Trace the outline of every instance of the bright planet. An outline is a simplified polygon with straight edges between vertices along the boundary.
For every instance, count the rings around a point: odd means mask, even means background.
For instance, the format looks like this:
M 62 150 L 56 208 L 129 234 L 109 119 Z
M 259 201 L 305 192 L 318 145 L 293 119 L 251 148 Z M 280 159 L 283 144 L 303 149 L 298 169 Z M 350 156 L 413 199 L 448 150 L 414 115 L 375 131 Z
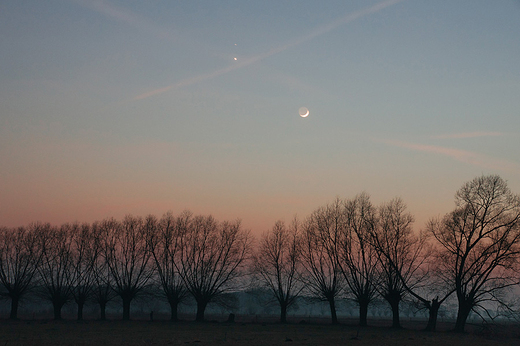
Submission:
M 308 116 L 310 114 L 309 110 L 305 107 L 301 107 L 300 109 L 299 107 L 299 115 L 304 118 Z

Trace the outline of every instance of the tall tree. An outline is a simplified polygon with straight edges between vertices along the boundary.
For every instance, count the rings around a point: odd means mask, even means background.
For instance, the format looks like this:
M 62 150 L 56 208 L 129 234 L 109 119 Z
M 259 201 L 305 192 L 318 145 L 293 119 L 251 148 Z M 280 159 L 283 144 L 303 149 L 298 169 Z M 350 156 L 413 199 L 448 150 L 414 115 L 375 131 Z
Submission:
M 0 228 L 0 282 L 3 286 L 5 290 L 5 295 L 11 299 L 10 319 L 17 319 L 19 303 L 32 287 L 40 264 L 42 252 L 41 247 L 37 236 L 39 228 L 47 228 L 42 224 L 32 224 L 28 228 L 22 227 L 10 229 L 6 228 Z
M 463 332 L 468 316 L 472 310 L 477 312 L 479 307 L 486 311 L 482 303 L 492 301 L 498 302 L 499 293 L 507 288 L 518 284 L 518 267 L 520 256 L 520 196 L 513 194 L 503 179 L 496 175 L 478 177 L 464 184 L 457 192 L 455 196 L 456 209 L 440 220 L 433 220 L 429 225 L 429 230 L 441 245 L 445 268 L 445 277 L 454 287 L 458 302 L 458 310 L 455 331 Z
M 73 224 L 64 224 L 57 228 L 49 225 L 39 230 L 39 235 L 42 248 L 42 261 L 39 267 L 39 276 L 42 286 L 42 294 L 43 298 L 50 301 L 53 306 L 55 320 L 59 320 L 63 317 L 61 313 L 64 305 L 70 301 L 72 297 L 71 290 L 73 283 L 73 265 L 72 242 L 71 229 Z
M 249 232 L 242 229 L 240 221 L 232 222 L 218 222 L 211 216 L 197 216 L 192 218 L 187 222 L 183 222 L 179 230 L 179 262 L 174 262 L 188 290 L 197 303 L 196 321 L 204 321 L 204 316 L 207 305 L 223 294 L 231 290 L 236 280 L 244 274 L 243 268 L 250 255 L 252 239 Z
M 72 254 L 72 283 L 71 292 L 74 300 L 78 306 L 77 319 L 82 321 L 83 317 L 83 309 L 85 304 L 91 297 L 94 292 L 96 281 L 95 265 L 99 255 L 101 248 L 89 224 L 73 224 L 71 230 L 72 244 L 71 248 Z
M 368 194 L 362 193 L 353 199 L 345 201 L 343 205 L 344 212 L 337 211 L 338 217 L 345 217 L 345 226 L 340 235 L 340 243 L 338 255 L 340 268 L 343 274 L 349 289 L 349 293 L 353 298 L 359 307 L 359 326 L 367 326 L 368 307 L 375 298 L 377 293 L 375 283 L 379 275 L 379 267 L 376 253 L 374 249 L 370 244 L 369 239 L 370 234 L 376 226 L 376 211 L 371 202 Z
M 444 271 L 446 268 L 443 264 L 444 258 L 430 242 L 425 248 L 423 267 L 418 268 L 418 276 L 425 280 L 420 280 L 421 284 L 411 281 L 415 284 L 409 286 L 409 282 L 405 280 L 402 281 L 405 288 L 409 294 L 415 298 L 415 303 L 419 310 L 427 310 L 429 315 L 427 324 L 425 328 L 426 331 L 435 331 L 437 325 L 438 313 L 441 306 L 455 291 L 452 285 L 444 279 Z M 424 232 L 420 236 L 427 236 Z M 397 271 L 398 275 L 401 272 Z
M 156 221 L 157 225 L 149 228 L 148 239 L 149 246 L 154 260 L 158 280 L 164 295 L 170 306 L 171 312 L 171 320 L 175 322 L 178 318 L 178 307 L 187 297 L 189 293 L 183 281 L 178 269 L 180 249 L 179 230 L 186 229 L 191 217 L 191 213 L 185 212 L 176 218 L 170 213 L 165 214 L 159 221 Z M 151 230 L 156 229 L 156 231 Z
M 336 299 L 344 290 L 344 279 L 341 272 L 338 253 L 339 252 L 341 232 L 345 229 L 345 221 L 343 203 L 337 198 L 334 203 L 318 209 L 314 211 L 305 223 L 304 230 L 302 236 L 302 262 L 304 269 L 303 279 L 307 288 L 313 296 L 322 301 L 328 302 L 330 307 L 332 324 L 338 324 L 336 308 Z
M 107 304 L 115 298 L 116 294 L 113 288 L 113 279 L 110 273 L 110 269 L 108 265 L 105 249 L 106 244 L 105 242 L 109 237 L 109 235 L 116 231 L 120 226 L 119 222 L 114 219 L 107 219 L 100 222 L 94 222 L 91 226 L 93 241 L 100 252 L 96 258 L 93 269 L 94 273 L 94 284 L 92 296 L 93 301 L 99 305 L 100 309 L 100 320 L 106 320 L 106 310 Z
M 427 238 L 415 235 L 413 231 L 412 226 L 414 220 L 412 215 L 406 211 L 406 205 L 399 197 L 381 205 L 379 211 L 378 226 L 372 229 L 370 236 L 370 242 L 376 251 L 382 272 L 376 286 L 380 294 L 390 305 L 392 312 L 392 327 L 400 329 L 399 305 L 405 295 L 410 291 L 406 288 L 412 289 L 425 279 L 424 265 L 426 257 L 424 251 Z
M 104 247 L 104 254 L 115 292 L 122 300 L 123 304 L 123 320 L 130 320 L 130 309 L 131 303 L 137 296 L 143 292 L 153 274 L 153 268 L 150 263 L 151 255 L 146 242 L 147 228 L 152 217 L 149 217 L 145 220 L 139 217 L 135 217 L 128 215 L 123 220 L 117 227 L 112 227 L 106 237 Z
M 254 258 L 254 271 L 258 276 L 260 280 L 271 292 L 279 304 L 281 312 L 280 319 L 281 324 L 287 322 L 287 309 L 296 302 L 296 300 L 304 288 L 301 278 L 302 272 L 301 261 L 302 245 L 301 236 L 298 229 L 298 224 L 295 220 L 289 229 L 282 221 L 277 221 L 272 230 L 265 234 L 262 239 L 260 245 Z

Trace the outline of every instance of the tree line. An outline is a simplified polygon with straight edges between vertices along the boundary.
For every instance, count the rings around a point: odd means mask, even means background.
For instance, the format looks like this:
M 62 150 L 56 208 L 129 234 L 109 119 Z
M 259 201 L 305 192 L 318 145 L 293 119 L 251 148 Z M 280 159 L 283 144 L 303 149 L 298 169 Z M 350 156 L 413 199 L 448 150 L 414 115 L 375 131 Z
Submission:
M 171 308 L 171 319 L 176 321 L 179 306 L 191 296 L 197 304 L 196 321 L 203 321 L 206 307 L 229 293 L 253 287 L 267 289 L 280 307 L 280 322 L 287 322 L 287 310 L 303 295 L 329 303 L 332 323 L 337 323 L 336 302 L 340 299 L 351 299 L 359 306 L 359 325 L 366 325 L 369 306 L 378 298 L 385 299 L 392 312 L 392 327 L 400 327 L 399 305 L 405 298 L 414 301 L 418 309 L 427 309 L 429 316 L 426 329 L 435 330 L 439 308 L 451 296 L 458 304 L 455 331 L 463 331 L 469 314 L 473 311 L 483 317 L 491 317 L 490 308 L 514 309 L 508 304 L 511 290 L 519 284 L 520 236 L 520 196 L 513 194 L 502 177 L 492 175 L 478 177 L 466 183 L 455 194 L 455 209 L 443 216 L 430 219 L 423 231 L 416 233 L 412 228 L 414 220 L 400 197 L 375 207 L 366 192 L 349 199 L 338 199 L 317 209 L 302 221 L 295 219 L 289 224 L 279 221 L 257 240 L 236 221 L 219 221 L 211 216 L 194 215 L 186 210 L 178 215 L 168 213 L 159 218 L 152 215 L 144 217 L 126 216 L 123 220 L 108 219 L 90 224 L 68 223 L 58 226 L 45 223 L 35 223 L 22 227 L 0 229 L 0 272 L 1 294 L 11 300 L 10 319 L 17 319 L 19 303 L 30 291 L 53 305 L 54 319 L 60 319 L 63 306 L 73 300 L 77 306 L 77 318 L 82 320 L 85 303 L 93 301 L 99 305 L 102 319 L 106 319 L 106 305 L 118 296 L 123 306 L 123 319 L 129 319 L 132 301 L 153 286 L 161 288 L 162 295 Z

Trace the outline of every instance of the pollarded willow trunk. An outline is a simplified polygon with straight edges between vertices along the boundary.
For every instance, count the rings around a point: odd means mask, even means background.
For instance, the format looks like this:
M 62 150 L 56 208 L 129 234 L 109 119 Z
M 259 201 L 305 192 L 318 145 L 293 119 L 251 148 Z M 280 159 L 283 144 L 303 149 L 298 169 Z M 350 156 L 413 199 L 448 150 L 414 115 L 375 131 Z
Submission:
M 399 309 L 399 302 L 397 301 L 398 302 L 393 302 L 391 303 L 392 313 L 392 328 L 401 328 L 400 322 Z
M 122 298 L 123 302 L 123 320 L 130 320 L 130 309 L 131 301 L 132 299 L 128 297 L 124 297 Z
M 359 303 L 359 325 L 362 326 L 367 326 L 367 322 L 368 308 L 369 302 L 364 300 L 360 300 Z
M 84 301 L 80 301 L 78 302 L 77 303 L 78 307 L 77 316 L 77 320 L 79 321 L 83 320 L 83 315 Z
M 280 318 L 280 322 L 284 324 L 287 323 L 287 305 L 286 303 L 282 303 L 280 306 L 281 310 Z
M 434 331 L 436 330 L 436 326 L 438 314 L 441 304 L 437 299 L 433 299 L 430 304 L 429 309 L 429 317 L 427 325 L 425 329 L 427 331 Z
M 173 321 L 178 321 L 178 301 L 176 300 L 169 300 L 170 310 L 171 308 L 171 313 L 170 320 Z
M 16 320 L 17 318 L 19 302 L 19 297 L 17 296 L 11 296 L 11 304 L 10 319 L 12 320 Z
M 106 308 L 107 302 L 99 302 L 100 308 L 100 320 L 106 320 Z
M 401 328 L 400 321 L 399 310 L 399 306 L 401 299 L 401 294 L 397 292 L 392 292 L 387 294 L 386 294 L 384 298 L 390 304 L 392 312 L 392 328 Z
M 53 308 L 54 316 L 54 320 L 61 320 L 62 318 L 62 308 L 64 304 L 60 302 L 53 302 Z
M 333 298 L 331 298 L 327 301 L 329 301 L 329 304 L 331 312 L 331 323 L 334 324 L 338 324 L 337 311 L 336 313 L 335 299 Z
M 205 300 L 198 300 L 197 303 L 197 308 L 196 321 L 199 322 L 203 322 L 205 319 L 205 310 L 207 306 L 208 302 Z
M 471 305 L 466 302 L 460 302 L 459 300 L 459 305 L 456 323 L 454 330 L 456 332 L 464 333 L 465 325 L 466 325 L 467 319 L 472 309 L 472 305 Z
M 83 292 L 81 292 L 76 295 L 75 299 L 74 299 L 76 303 L 78 308 L 77 313 L 77 320 L 79 321 L 83 320 L 83 317 L 84 307 L 87 301 L 88 295 Z

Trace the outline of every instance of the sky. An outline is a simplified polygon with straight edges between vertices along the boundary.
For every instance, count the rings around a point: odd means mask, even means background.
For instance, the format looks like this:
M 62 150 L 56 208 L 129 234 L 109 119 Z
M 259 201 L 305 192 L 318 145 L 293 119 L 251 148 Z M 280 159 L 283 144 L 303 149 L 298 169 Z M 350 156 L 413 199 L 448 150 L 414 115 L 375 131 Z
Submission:
M 454 194 L 464 183 L 480 175 L 499 174 L 515 193 L 520 193 L 520 0 L 472 0 L 440 1 L 418 0 L 237 1 L 117 0 L 1 0 L 0 9 L 0 225 L 12 227 L 35 222 L 91 222 L 109 217 L 122 218 L 125 214 L 159 216 L 171 210 L 175 215 L 187 209 L 196 214 L 211 214 L 221 220 L 242 219 L 242 225 L 257 235 L 270 229 L 276 221 L 307 217 L 313 210 L 338 198 L 351 198 L 366 191 L 376 205 L 400 196 L 416 219 L 414 227 L 422 230 L 429 218 L 442 216 L 454 208 Z M 305 118 L 298 116 L 300 107 L 308 107 L 310 114 Z

